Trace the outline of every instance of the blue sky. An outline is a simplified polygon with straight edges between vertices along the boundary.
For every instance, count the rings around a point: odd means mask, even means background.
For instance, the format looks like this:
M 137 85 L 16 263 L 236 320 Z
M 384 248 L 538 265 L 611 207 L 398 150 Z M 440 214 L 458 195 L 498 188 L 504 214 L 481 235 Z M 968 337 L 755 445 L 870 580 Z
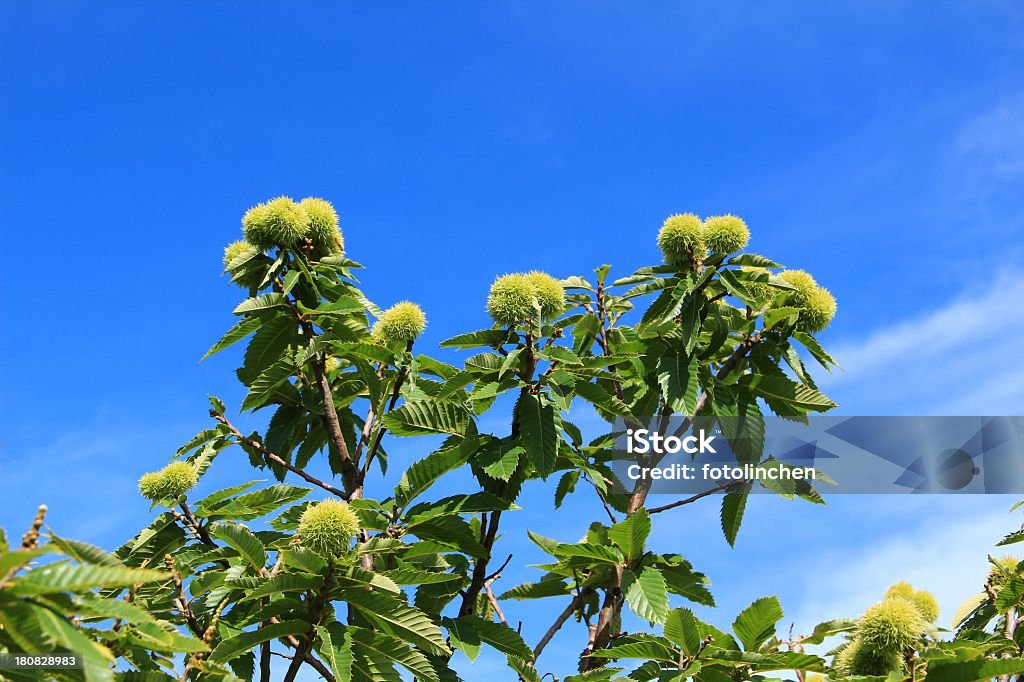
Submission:
M 0 202 L 5 248 L 5 311 L 0 340 L 0 525 L 20 534 L 39 502 L 49 503 L 55 530 L 111 547 L 145 524 L 148 510 L 133 490 L 137 476 L 164 463 L 178 444 L 205 425 L 206 393 L 240 403 L 231 353 L 197 365 L 196 360 L 228 325 L 239 294 L 220 277 L 220 248 L 237 237 L 241 212 L 276 194 L 324 196 L 340 209 L 349 254 L 366 264 L 365 289 L 381 305 L 414 297 L 431 318 L 423 349 L 454 333 L 487 325 L 482 302 L 494 274 L 536 267 L 566 277 L 611 260 L 619 274 L 658 260 L 653 235 L 670 212 L 737 213 L 753 228 L 752 250 L 812 271 L 839 298 L 840 314 L 824 338 L 847 371 L 825 382 L 844 414 L 1022 414 L 1024 373 L 1015 361 L 1024 297 L 1024 8 L 1008 2 L 759 3 L 466 3 L 448 6 L 284 3 L 0 3 Z M 991 541 L 1016 524 L 1006 498 L 846 498 L 821 510 L 762 497 L 733 551 L 719 537 L 714 503 L 680 511 L 657 531 L 657 543 L 688 556 L 713 579 L 722 624 L 758 595 L 780 593 L 790 621 L 855 614 L 897 579 L 910 579 L 938 592 L 947 618 L 980 580 Z M 530 489 L 519 527 L 503 539 L 518 564 L 533 560 L 522 527 L 574 541 L 595 512 L 586 502 L 549 514 L 550 489 Z M 540 667 L 564 674 L 586 639 L 577 629 L 559 637 Z M 506 611 L 532 642 L 545 630 L 544 612 L 513 604 Z M 219 462 L 212 485 L 248 477 L 241 454 Z M 483 656 L 465 675 L 492 674 L 496 661 Z M 395 461 L 417 457 L 422 444 L 395 447 Z M 509 586 L 533 575 L 524 569 L 502 578 Z

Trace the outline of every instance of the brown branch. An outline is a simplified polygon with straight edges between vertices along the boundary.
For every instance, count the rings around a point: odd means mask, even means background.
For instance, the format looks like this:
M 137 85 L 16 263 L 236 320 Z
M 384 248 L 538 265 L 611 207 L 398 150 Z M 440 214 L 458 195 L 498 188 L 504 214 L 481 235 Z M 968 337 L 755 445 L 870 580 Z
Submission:
M 366 460 L 362 468 L 362 475 L 365 476 L 369 471 L 372 462 L 376 456 L 383 438 L 388 428 L 382 423 L 374 435 L 373 441 L 367 452 Z M 408 377 L 408 372 L 407 368 L 402 368 L 396 377 L 395 383 L 389 403 L 386 409 L 381 416 L 385 415 L 394 409 L 401 394 L 401 388 L 403 384 Z M 413 341 L 410 340 L 407 344 L 407 352 L 411 353 L 413 346 Z
M 185 501 L 182 501 L 180 505 L 185 518 L 187 522 L 192 528 L 198 538 L 205 544 L 209 546 L 217 546 L 211 537 L 205 527 L 203 527 L 197 518 L 193 513 Z
M 725 482 L 710 489 L 681 500 L 658 507 L 650 508 L 646 509 L 649 514 L 654 514 L 673 509 L 696 501 L 734 486 L 747 482 L 747 479 Z
M 234 436 L 239 440 L 264 455 L 268 460 L 272 461 L 287 470 L 297 475 L 304 480 L 345 500 L 350 499 L 350 495 L 335 487 L 310 475 L 303 470 L 294 466 L 268 449 L 261 443 L 244 435 L 222 414 L 211 409 L 210 416 L 229 428 Z
M 484 582 L 484 590 L 487 597 L 499 620 L 502 625 L 507 625 L 507 622 L 498 602 L 491 589 L 492 584 L 496 578 L 493 578 Z
M 506 568 L 511 561 L 514 555 L 509 554 L 507 558 L 498 569 L 493 572 L 485 577 L 485 582 L 489 581 L 492 582 L 500 577 L 501 572 Z
M 180 573 L 177 570 L 174 565 L 173 558 L 170 554 L 166 554 L 164 558 L 164 563 L 166 568 L 171 573 L 172 581 L 176 589 L 177 594 L 173 597 L 173 603 L 175 607 L 183 617 L 188 627 L 196 637 L 203 638 L 204 632 L 191 610 Z
M 533 660 L 536 661 L 552 639 L 568 619 L 581 605 L 585 592 L 581 592 L 580 594 L 576 595 L 568 605 L 559 615 L 554 622 L 548 629 L 533 650 Z

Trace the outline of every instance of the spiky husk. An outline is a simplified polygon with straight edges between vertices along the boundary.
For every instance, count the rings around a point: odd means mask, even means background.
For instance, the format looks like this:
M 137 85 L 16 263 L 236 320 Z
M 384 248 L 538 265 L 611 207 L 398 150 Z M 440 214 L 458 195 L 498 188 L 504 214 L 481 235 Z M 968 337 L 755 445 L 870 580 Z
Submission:
M 198 476 L 195 468 L 190 462 L 178 461 L 169 464 L 158 472 L 144 474 L 139 481 L 139 491 L 146 498 L 154 501 L 169 498 L 177 498 L 192 489 L 198 483 Z
M 305 235 L 313 242 L 313 251 L 311 255 L 315 258 L 320 258 L 331 255 L 341 255 L 344 251 L 344 240 L 339 224 L 339 219 L 336 211 L 331 203 L 321 198 L 307 197 L 297 204 L 305 212 L 307 229 Z
M 424 330 L 426 323 L 426 317 L 421 308 L 413 302 L 403 301 L 384 311 L 373 327 L 372 334 L 375 338 L 386 343 L 407 343 L 416 339 Z
M 142 475 L 138 482 L 138 487 L 139 491 L 144 498 L 152 500 L 157 500 L 163 497 L 160 493 L 161 489 L 162 478 L 160 472 L 149 472 Z
M 858 637 L 854 637 L 836 656 L 834 667 L 835 674 L 829 677 L 872 676 L 885 676 L 892 672 L 901 671 L 904 666 L 903 658 L 900 652 L 873 649 Z
M 517 324 L 534 315 L 535 302 L 535 287 L 527 275 L 520 273 L 499 276 L 491 286 L 487 302 L 487 312 L 496 323 L 504 326 Z
M 900 582 L 889 587 L 885 594 L 886 598 L 894 597 L 908 600 L 917 607 L 923 619 L 929 623 L 935 622 L 939 615 L 939 605 L 937 599 L 929 592 L 925 590 L 917 590 L 910 584 L 906 582 Z
M 551 318 L 560 314 L 565 306 L 565 292 L 563 287 L 557 279 L 542 271 L 532 271 L 526 274 L 527 280 L 533 285 L 534 295 L 540 308 L 542 317 Z
M 664 222 L 658 234 L 658 245 L 667 264 L 681 270 L 689 270 L 693 268 L 697 261 L 702 261 L 706 255 L 707 249 L 703 236 L 703 225 L 699 217 L 691 213 L 671 215 Z
M 348 504 L 338 500 L 326 500 L 307 507 L 300 517 L 298 529 L 298 535 L 302 545 L 326 557 L 338 557 L 349 548 L 351 541 L 359 531 L 360 525 L 358 517 Z
M 873 651 L 902 653 L 916 644 L 926 628 L 926 624 L 917 606 L 909 600 L 901 597 L 888 597 L 868 609 L 858 622 L 857 635 L 867 647 Z
M 731 253 L 746 247 L 750 238 L 750 232 L 745 222 L 739 217 L 731 214 L 727 215 L 710 217 L 703 222 L 703 240 L 709 250 L 714 253 Z
M 282 196 L 260 204 L 248 210 L 242 220 L 243 233 L 247 241 L 263 250 L 279 247 L 290 248 L 296 247 L 308 228 L 305 211 L 289 197 Z
M 818 288 L 818 284 L 812 275 L 802 270 L 783 270 L 778 277 L 795 289 L 787 291 L 787 303 L 796 307 L 802 307 L 811 293 Z
M 833 295 L 826 288 L 818 287 L 807 296 L 797 321 L 797 328 L 803 331 L 814 333 L 824 330 L 832 322 L 837 310 L 837 304 Z
M 244 254 L 255 254 L 259 252 L 257 248 L 245 240 L 238 240 L 225 247 L 223 259 L 224 270 L 228 271 L 231 263 L 238 257 Z
M 989 576 L 989 581 L 997 590 L 1007 585 L 1013 575 L 1018 574 L 1020 560 L 1009 555 L 993 559 L 996 564 L 991 570 Z

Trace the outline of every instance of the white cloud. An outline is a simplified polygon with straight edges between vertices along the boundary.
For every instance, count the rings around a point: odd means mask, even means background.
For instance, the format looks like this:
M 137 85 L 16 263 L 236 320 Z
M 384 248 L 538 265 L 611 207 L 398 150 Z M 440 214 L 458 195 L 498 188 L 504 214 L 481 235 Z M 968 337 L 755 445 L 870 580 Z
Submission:
M 1024 372 L 1011 362 L 1018 352 L 1017 335 L 1024 323 L 1024 272 L 1006 272 L 989 283 L 986 288 L 967 292 L 960 298 L 930 313 L 869 334 L 863 342 L 836 345 L 831 351 L 846 370 L 821 381 L 847 414 L 1013 414 L 1024 410 Z
M 967 157 L 973 157 L 985 170 L 985 174 L 993 179 L 1010 180 L 1020 177 L 1024 172 L 1024 95 L 1019 95 L 1000 103 L 994 108 L 967 122 L 961 130 L 956 142 L 956 151 Z
M 815 624 L 835 617 L 856 617 L 867 607 L 879 600 L 888 586 L 897 581 L 906 581 L 918 588 L 930 590 L 939 600 L 941 610 L 939 625 L 948 628 L 953 615 L 964 600 L 981 591 L 988 568 L 987 557 L 1011 553 L 1012 548 L 996 548 L 995 544 L 1007 533 L 1020 528 L 1020 516 L 1007 514 L 1008 499 L 922 498 L 903 504 L 902 516 L 890 520 L 898 530 L 869 547 L 839 548 L 816 554 L 809 564 L 803 592 L 804 598 L 793 613 L 799 630 L 807 631 Z M 914 524 L 911 506 L 927 514 L 926 522 Z

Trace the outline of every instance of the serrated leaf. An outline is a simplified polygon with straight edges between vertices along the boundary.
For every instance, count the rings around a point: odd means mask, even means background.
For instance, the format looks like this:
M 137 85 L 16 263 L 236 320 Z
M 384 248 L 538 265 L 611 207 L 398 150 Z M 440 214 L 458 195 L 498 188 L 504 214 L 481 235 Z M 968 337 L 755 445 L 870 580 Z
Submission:
M 521 440 L 527 457 L 541 477 L 545 477 L 554 470 L 557 451 L 557 434 L 555 430 L 555 419 L 553 407 L 539 396 L 531 393 L 523 393 L 517 405 L 517 412 L 521 434 Z
M 755 394 L 763 398 L 779 413 L 779 407 L 788 406 L 801 412 L 813 411 L 824 412 L 837 406 L 834 402 L 818 391 L 807 386 L 796 383 L 783 376 L 772 376 L 758 375 L 750 382 L 750 387 Z
M 665 579 L 657 569 L 649 566 L 644 568 L 638 573 L 629 570 L 625 571 L 623 584 L 625 591 L 625 599 L 635 614 L 643 619 L 653 623 L 663 623 L 668 614 L 668 594 Z
M 210 528 L 210 534 L 238 551 L 240 555 L 248 561 L 250 565 L 258 570 L 265 567 L 267 560 L 267 554 L 263 545 L 255 535 L 247 528 L 241 524 L 223 522 L 214 524 Z
M 250 312 L 260 311 L 276 307 L 285 307 L 289 304 L 287 297 L 277 292 L 272 292 L 248 299 L 234 309 L 233 314 L 238 315 Z
M 698 372 L 698 361 L 696 355 L 687 355 L 681 350 L 670 350 L 659 359 L 657 371 L 659 384 L 666 402 L 674 413 L 685 416 L 694 416 L 699 391 Z
M 651 530 L 651 520 L 646 510 L 642 508 L 628 516 L 622 521 L 611 526 L 608 531 L 608 537 L 622 552 L 628 562 L 640 557 L 644 552 L 645 544 Z
M 466 435 L 472 422 L 470 413 L 463 407 L 454 403 L 438 401 L 416 401 L 407 403 L 389 412 L 383 419 L 385 425 L 395 436 L 409 436 L 427 433 L 444 433 L 452 435 Z
M 31 571 L 16 580 L 14 584 L 5 588 L 6 593 L 15 596 L 41 595 L 100 588 L 127 587 L 170 579 L 170 574 L 165 571 L 129 568 L 121 566 L 89 565 L 76 565 L 61 563 L 47 565 Z
M 730 546 L 734 546 L 742 520 L 747 500 L 747 490 L 745 489 L 739 492 L 729 492 L 723 497 L 721 511 L 721 525 L 726 538 Z
M 212 661 L 222 663 L 238 656 L 250 650 L 260 643 L 290 636 L 303 635 L 309 628 L 309 624 L 297 619 L 266 625 L 254 631 L 242 633 L 223 640 L 213 651 L 210 657 Z
M 392 597 L 386 596 L 380 593 L 357 590 L 350 590 L 344 595 L 350 606 L 355 606 L 365 618 L 386 632 L 407 641 L 429 653 L 437 655 L 449 655 L 451 650 L 446 646 L 444 639 L 436 625 L 422 612 Z
M 733 623 L 732 628 L 746 651 L 754 651 L 775 634 L 775 625 L 783 616 L 783 611 L 776 597 L 772 596 L 758 599 L 740 613 Z
M 241 320 L 230 329 L 200 358 L 200 362 L 240 341 L 261 327 L 263 321 L 258 317 L 247 317 Z

